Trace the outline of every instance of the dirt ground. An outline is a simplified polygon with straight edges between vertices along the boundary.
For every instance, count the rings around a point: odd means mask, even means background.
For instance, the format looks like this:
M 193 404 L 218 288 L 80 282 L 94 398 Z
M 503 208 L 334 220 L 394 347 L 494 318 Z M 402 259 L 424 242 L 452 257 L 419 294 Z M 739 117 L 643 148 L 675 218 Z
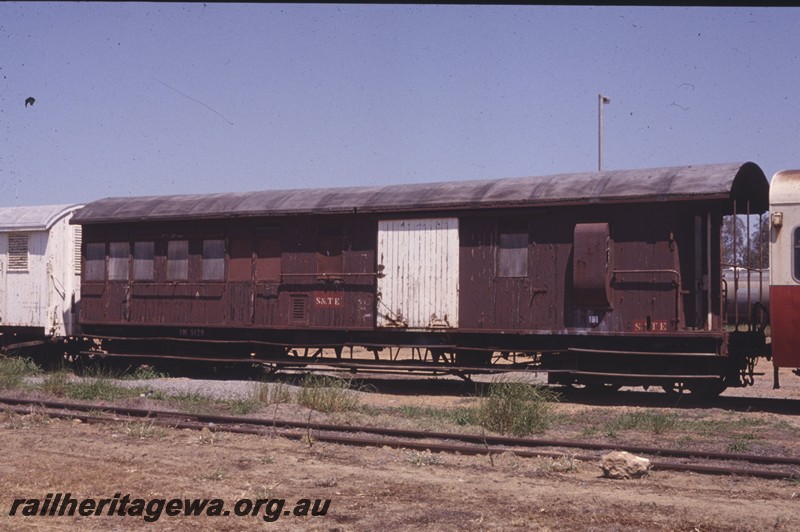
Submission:
M 436 454 L 384 448 L 353 448 L 319 442 L 290 441 L 282 438 L 168 429 L 137 422 L 120 425 L 91 425 L 33 415 L 23 417 L 0 413 L 0 530 L 244 530 L 264 528 L 306 530 L 725 530 L 800 530 L 800 482 L 738 478 L 654 471 L 642 479 L 625 481 L 604 479 L 598 464 L 562 459 L 525 459 L 506 454 L 494 458 Z M 94 516 L 25 516 L 38 508 L 29 500 L 69 493 L 73 499 L 122 499 L 126 494 L 151 504 L 150 521 L 158 511 L 158 499 L 210 498 L 224 501 L 223 515 L 169 516 L 164 508 L 156 521 L 146 522 L 147 510 L 135 515 L 109 515 L 105 509 Z M 377 405 L 459 405 L 466 400 L 459 397 L 372 393 L 364 402 Z M 294 516 L 292 511 L 301 499 L 331 499 L 326 515 Z M 557 406 L 561 412 L 599 414 L 632 408 L 564 403 Z M 776 426 L 798 427 L 797 415 L 754 412 Z M 800 379 L 788 373 L 781 375 L 784 386 L 780 396 L 800 398 Z M 241 499 L 268 501 L 253 515 L 237 516 L 235 508 L 245 511 L 249 503 Z M 771 379 L 753 389 L 729 393 L 770 396 Z M 264 521 L 266 515 L 278 518 L 272 522 Z M 715 414 L 723 418 L 731 414 L 721 411 Z M 9 515 L 18 498 L 16 513 Z

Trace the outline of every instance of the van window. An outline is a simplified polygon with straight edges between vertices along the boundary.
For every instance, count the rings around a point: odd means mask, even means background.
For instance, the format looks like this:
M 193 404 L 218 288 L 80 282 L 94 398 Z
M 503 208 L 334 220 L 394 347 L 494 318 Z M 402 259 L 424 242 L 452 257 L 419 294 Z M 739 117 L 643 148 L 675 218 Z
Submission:
M 83 273 L 85 281 L 105 281 L 105 243 L 87 243 L 85 246 L 85 252 Z
M 154 278 L 154 242 L 150 241 L 143 241 L 141 242 L 134 242 L 133 269 L 133 279 L 139 281 L 152 281 Z
M 128 280 L 129 274 L 129 264 L 130 254 L 128 242 L 111 242 L 109 246 L 108 280 Z
M 202 274 L 202 280 L 224 280 L 225 262 L 225 255 L 224 240 L 203 240 L 203 247 Z
M 167 279 L 171 281 L 184 280 L 188 280 L 189 275 L 189 264 L 188 255 L 189 249 L 188 240 L 173 240 L 168 242 L 167 253 Z
M 528 252 L 529 238 L 528 233 L 507 233 L 501 232 L 499 235 L 499 246 L 497 256 L 497 277 L 528 277 Z

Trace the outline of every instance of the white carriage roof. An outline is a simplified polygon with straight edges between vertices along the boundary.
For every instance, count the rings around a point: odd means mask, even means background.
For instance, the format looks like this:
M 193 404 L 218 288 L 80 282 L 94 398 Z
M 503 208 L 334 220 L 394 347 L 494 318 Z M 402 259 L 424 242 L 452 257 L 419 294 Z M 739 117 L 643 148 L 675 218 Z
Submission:
M 50 229 L 58 220 L 83 206 L 78 204 L 71 204 L 69 205 L 55 205 L 12 207 L 0 207 L 0 232 L 33 231 L 41 231 Z
M 794 205 L 800 203 L 800 170 L 786 170 L 776 173 L 772 178 L 770 190 L 770 204 L 775 205 Z
M 417 212 L 450 210 L 504 208 L 561 205 L 604 204 L 659 201 L 726 201 L 723 211 L 730 211 L 731 199 L 749 200 L 752 213 L 763 212 L 767 209 L 769 184 L 761 168 L 753 162 L 747 162 L 553 175 L 549 176 L 451 182 L 363 187 L 281 190 L 239 193 L 108 198 L 89 203 L 73 217 L 72 223 L 86 224 L 143 221 L 213 219 L 241 217 L 313 214 Z

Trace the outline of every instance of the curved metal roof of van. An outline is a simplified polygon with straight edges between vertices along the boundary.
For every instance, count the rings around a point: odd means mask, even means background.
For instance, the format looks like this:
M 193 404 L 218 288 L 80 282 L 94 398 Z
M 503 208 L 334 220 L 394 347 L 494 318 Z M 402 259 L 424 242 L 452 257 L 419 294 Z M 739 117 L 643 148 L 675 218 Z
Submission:
M 33 231 L 38 231 L 49 230 L 58 220 L 83 206 L 78 204 L 71 204 L 69 205 L 51 205 L 35 206 L 13 207 L 0 207 L 0 232 Z
M 554 175 L 550 176 L 364 187 L 280 190 L 239 193 L 108 198 L 89 203 L 74 216 L 71 223 L 89 224 L 121 222 L 313 214 L 410 212 L 467 209 L 480 209 L 556 205 L 605 204 L 633 202 L 750 199 L 751 213 L 765 212 L 768 206 L 768 182 L 762 170 L 754 163 L 748 162 Z

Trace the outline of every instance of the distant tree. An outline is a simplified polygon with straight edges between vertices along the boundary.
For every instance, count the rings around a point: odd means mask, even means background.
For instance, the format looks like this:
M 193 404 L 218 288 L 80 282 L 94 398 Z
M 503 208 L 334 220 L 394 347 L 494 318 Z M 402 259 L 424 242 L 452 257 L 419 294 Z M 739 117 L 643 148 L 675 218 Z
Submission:
M 722 235 L 722 262 L 725 267 L 739 266 L 744 265 L 744 261 L 746 240 L 745 225 L 739 216 L 736 218 L 734 223 L 734 216 L 726 216 L 723 218 Z
M 770 222 L 769 212 L 760 216 L 758 223 L 751 234 L 751 244 L 752 248 L 751 255 L 752 268 L 769 268 Z
M 769 264 L 768 250 L 769 246 L 769 216 L 765 214 L 757 218 L 753 216 L 749 224 L 746 216 L 737 216 L 735 225 L 733 216 L 724 216 L 722 231 L 722 261 L 725 267 L 740 266 L 754 269 L 763 268 L 768 268 Z M 750 236 L 749 249 L 747 236 L 749 232 Z M 736 250 L 734 255 L 734 241 Z

